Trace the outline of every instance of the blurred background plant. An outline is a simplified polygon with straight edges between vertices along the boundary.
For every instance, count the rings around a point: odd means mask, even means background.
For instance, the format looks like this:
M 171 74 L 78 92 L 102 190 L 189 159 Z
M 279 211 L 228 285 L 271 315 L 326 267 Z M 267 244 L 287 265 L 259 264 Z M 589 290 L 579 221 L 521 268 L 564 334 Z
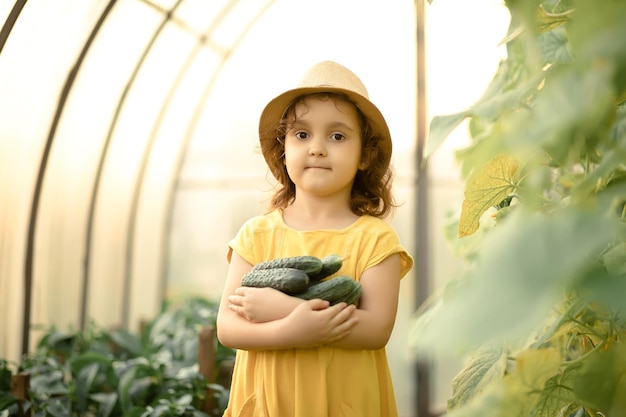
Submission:
M 505 40 L 507 54 L 480 100 L 463 112 L 433 118 L 425 153 L 429 157 L 458 126 L 467 121 L 472 143 L 456 153 L 466 186 L 461 211 L 451 217 L 446 233 L 451 247 L 465 262 L 465 272 L 419 308 L 413 323 L 410 344 L 415 354 L 465 357 L 468 363 L 452 381 L 453 394 L 449 400 L 447 416 L 626 416 L 626 349 L 624 345 L 626 297 L 626 2 L 619 0 L 507 0 L 512 22 Z
M 212 342 L 216 343 L 214 360 L 215 380 L 208 381 L 199 368 L 199 336 L 203 329 L 215 326 L 217 303 L 197 296 L 171 304 L 164 304 L 160 313 L 151 321 L 143 325 L 140 335 L 123 330 L 105 330 L 93 322 L 86 331 L 62 331 L 54 327 L 47 329 L 35 352 L 26 356 L 18 365 L 5 360 L 0 360 L 0 417 L 19 414 L 41 416 L 76 416 L 80 415 L 115 416 L 221 416 L 228 401 L 230 375 L 228 371 L 234 358 L 234 351 L 221 345 L 214 336 Z M 11 379 L 15 371 L 29 376 L 28 399 L 20 405 L 18 399 L 11 394 Z

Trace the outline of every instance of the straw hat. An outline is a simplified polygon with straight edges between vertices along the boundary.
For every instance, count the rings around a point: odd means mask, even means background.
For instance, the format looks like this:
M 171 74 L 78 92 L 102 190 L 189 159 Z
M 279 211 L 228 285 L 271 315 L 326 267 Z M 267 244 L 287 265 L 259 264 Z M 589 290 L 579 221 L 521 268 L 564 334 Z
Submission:
M 274 166 L 269 162 L 276 157 L 272 152 L 276 141 L 276 133 L 278 125 L 287 107 L 297 98 L 303 95 L 321 92 L 334 92 L 344 94 L 352 100 L 368 120 L 375 135 L 381 137 L 380 150 L 387 165 L 391 159 L 392 147 L 391 136 L 386 122 L 381 112 L 370 100 L 365 86 L 355 74 L 345 67 L 335 62 L 329 61 L 323 61 L 310 68 L 305 74 L 296 88 L 287 91 L 276 97 L 268 103 L 262 112 L 259 124 L 259 130 L 261 150 L 269 166 Z

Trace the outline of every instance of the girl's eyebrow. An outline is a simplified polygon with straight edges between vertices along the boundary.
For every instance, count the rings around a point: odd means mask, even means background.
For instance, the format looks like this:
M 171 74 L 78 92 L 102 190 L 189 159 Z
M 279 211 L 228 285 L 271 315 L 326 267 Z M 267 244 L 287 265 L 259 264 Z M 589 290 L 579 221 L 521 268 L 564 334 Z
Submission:
M 348 130 L 354 132 L 355 130 L 350 125 L 340 121 L 334 121 L 327 124 L 326 127 L 332 129 L 337 129 Z M 291 128 L 298 127 L 308 127 L 312 124 L 304 120 L 299 119 L 290 124 Z

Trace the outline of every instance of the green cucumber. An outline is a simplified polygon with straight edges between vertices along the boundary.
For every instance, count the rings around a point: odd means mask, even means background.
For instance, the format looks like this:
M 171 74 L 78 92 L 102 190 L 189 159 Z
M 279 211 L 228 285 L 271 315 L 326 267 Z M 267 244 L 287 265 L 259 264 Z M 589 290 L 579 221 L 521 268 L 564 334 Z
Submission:
M 304 291 L 295 294 L 296 297 L 307 300 L 319 298 L 328 301 L 333 305 L 339 302 L 345 297 L 349 296 L 358 282 L 347 276 L 338 276 L 327 280 L 312 284 Z
M 359 282 L 358 281 L 354 281 L 353 288 L 351 292 L 345 296 L 340 298 L 335 301 L 335 303 L 344 302 L 348 304 L 352 304 L 357 305 L 360 299 L 362 288 Z
M 309 285 L 309 278 L 305 271 L 295 268 L 274 268 L 270 269 L 253 269 L 242 276 L 241 283 L 242 286 L 262 288 L 263 287 L 268 287 L 276 289 L 290 295 L 296 294 L 306 290 Z
M 340 255 L 332 254 L 321 259 L 322 266 L 318 273 L 309 273 L 309 277 L 311 282 L 317 282 L 332 275 L 340 270 L 343 264 L 343 259 Z
M 253 267 L 253 270 L 261 270 L 281 268 L 293 268 L 301 270 L 308 274 L 316 274 L 321 270 L 323 265 L 321 259 L 313 256 L 305 255 L 281 258 L 260 262 Z

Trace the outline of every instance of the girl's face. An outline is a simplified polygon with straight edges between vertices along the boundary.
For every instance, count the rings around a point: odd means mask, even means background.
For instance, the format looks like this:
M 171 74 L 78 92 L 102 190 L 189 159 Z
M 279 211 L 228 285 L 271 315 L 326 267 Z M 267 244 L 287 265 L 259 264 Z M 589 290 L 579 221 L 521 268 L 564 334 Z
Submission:
M 353 104 L 343 100 L 326 97 L 311 97 L 296 105 L 294 122 L 289 126 L 285 139 L 285 164 L 289 176 L 296 186 L 296 195 L 303 193 L 319 196 L 334 196 L 343 192 L 349 200 L 353 182 L 358 169 L 362 168 L 361 155 L 362 144 L 361 131 L 357 111 Z

